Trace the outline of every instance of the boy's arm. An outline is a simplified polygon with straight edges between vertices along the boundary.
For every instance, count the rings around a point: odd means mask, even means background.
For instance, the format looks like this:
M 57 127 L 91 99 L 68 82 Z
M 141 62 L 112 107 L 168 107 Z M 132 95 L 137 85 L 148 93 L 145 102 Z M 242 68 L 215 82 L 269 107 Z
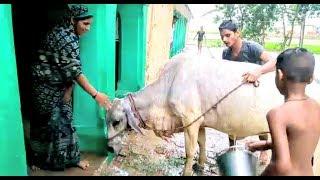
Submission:
M 264 151 L 272 148 L 272 143 L 271 141 L 263 140 L 262 141 L 252 142 L 247 143 L 248 149 L 253 152 L 256 151 Z
M 289 146 L 289 144 L 286 131 L 286 123 L 285 114 L 281 113 L 281 109 L 274 109 L 270 111 L 269 111 L 267 115 L 267 119 L 272 139 L 272 148 L 274 159 L 271 161 L 269 169 L 276 171 L 272 173 L 274 173 L 280 175 L 285 175 L 290 171 L 291 165 Z
M 261 54 L 260 59 L 265 62 L 267 62 L 261 67 L 260 72 L 262 74 L 264 74 L 275 70 L 276 60 L 277 59 L 272 58 L 270 54 L 268 52 L 264 51 Z

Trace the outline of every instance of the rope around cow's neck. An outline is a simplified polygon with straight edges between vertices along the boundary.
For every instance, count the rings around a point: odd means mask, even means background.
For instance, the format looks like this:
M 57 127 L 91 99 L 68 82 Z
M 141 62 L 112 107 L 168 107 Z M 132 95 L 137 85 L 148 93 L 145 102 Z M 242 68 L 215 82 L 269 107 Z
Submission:
M 242 83 L 238 85 L 221 98 L 212 106 L 207 110 L 190 123 L 184 126 L 179 127 L 175 128 L 172 130 L 168 130 L 167 131 L 171 131 L 175 132 L 175 131 L 180 129 L 184 129 L 190 126 L 197 121 L 201 119 L 201 117 L 205 115 L 207 113 L 213 109 L 217 108 L 217 105 L 230 95 L 232 93 L 239 88 L 244 84 L 246 84 L 246 82 L 242 82 Z M 161 130 L 155 129 L 147 125 L 140 114 L 135 105 L 134 100 L 131 94 L 128 94 L 128 96 L 130 103 L 132 106 L 133 112 L 138 119 L 142 124 L 142 128 L 147 128 L 151 130 L 158 131 L 166 131 L 166 130 Z M 258 87 L 260 83 L 259 81 L 255 81 L 257 82 L 253 83 L 254 87 Z

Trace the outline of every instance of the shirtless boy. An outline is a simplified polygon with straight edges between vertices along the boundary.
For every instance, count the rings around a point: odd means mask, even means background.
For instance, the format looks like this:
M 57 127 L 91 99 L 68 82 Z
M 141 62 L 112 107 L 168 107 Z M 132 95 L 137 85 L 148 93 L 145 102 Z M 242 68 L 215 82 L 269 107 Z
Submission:
M 261 175 L 284 175 L 295 176 L 302 175 L 309 176 L 313 175 L 312 165 L 311 163 L 313 155 L 319 139 L 320 131 L 320 105 L 314 100 L 305 94 L 305 88 L 312 80 L 315 62 L 313 55 L 303 48 L 294 48 L 292 49 L 288 49 L 283 52 L 277 57 L 276 70 L 276 77 L 275 82 L 278 89 L 281 94 L 284 95 L 284 104 L 269 111 L 267 115 L 267 119 L 272 139 L 272 142 L 266 141 L 262 141 L 247 143 L 248 147 L 251 151 L 272 149 L 272 160 Z

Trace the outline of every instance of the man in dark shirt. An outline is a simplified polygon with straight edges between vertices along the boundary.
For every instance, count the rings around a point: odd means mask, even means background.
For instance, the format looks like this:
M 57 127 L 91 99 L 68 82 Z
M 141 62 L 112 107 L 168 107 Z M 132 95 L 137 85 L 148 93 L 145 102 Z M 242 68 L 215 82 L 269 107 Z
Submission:
M 243 75 L 244 81 L 252 83 L 256 82 L 261 75 L 275 70 L 276 59 L 272 59 L 269 54 L 265 51 L 261 45 L 255 42 L 243 40 L 240 35 L 237 24 L 230 20 L 226 20 L 220 24 L 219 28 L 221 39 L 227 47 L 222 54 L 222 59 L 234 61 L 245 62 L 253 63 L 261 65 L 260 67 L 256 69 L 252 72 L 245 72 Z M 266 151 L 262 151 L 260 157 L 262 164 L 266 164 L 268 159 Z M 266 140 L 269 136 L 259 136 L 259 140 Z M 233 145 L 233 140 L 229 139 L 230 145 Z
M 255 42 L 243 40 L 240 36 L 240 31 L 239 33 L 238 27 L 232 20 L 226 20 L 228 21 L 223 21 L 219 27 L 220 34 L 221 38 L 224 43 L 228 48 L 223 51 L 222 56 L 223 59 L 235 61 L 248 62 L 263 65 L 252 72 L 248 72 L 244 74 L 244 79 L 248 82 L 255 82 L 261 75 L 275 70 L 276 60 L 270 57 L 270 55 L 265 51 L 261 45 Z
M 203 26 L 201 26 L 200 30 L 199 30 L 194 38 L 195 39 L 198 35 L 198 53 L 201 54 L 202 44 L 203 40 L 205 37 L 205 31 L 203 30 Z

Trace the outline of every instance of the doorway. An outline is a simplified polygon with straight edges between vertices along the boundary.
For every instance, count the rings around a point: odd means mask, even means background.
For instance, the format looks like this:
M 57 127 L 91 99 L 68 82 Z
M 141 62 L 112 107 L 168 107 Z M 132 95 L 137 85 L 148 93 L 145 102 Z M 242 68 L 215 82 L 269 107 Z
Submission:
M 13 3 L 12 6 L 12 21 L 14 40 L 15 50 L 19 87 L 21 107 L 21 111 L 23 124 L 25 143 L 27 155 L 27 162 L 29 157 L 28 153 L 29 151 L 30 125 L 30 121 L 32 118 L 33 111 L 32 106 L 32 96 L 31 92 L 32 88 L 31 73 L 31 64 L 35 58 L 35 54 L 40 46 L 40 41 L 45 35 L 48 30 L 61 16 L 63 11 L 68 8 L 67 4 L 57 3 L 49 3 L 47 4 L 43 3 L 36 7 L 31 4 L 25 4 Z
M 115 57 L 115 90 L 119 89 L 118 88 L 118 82 L 120 81 L 121 77 L 121 43 L 121 18 L 119 12 L 117 12 L 116 15 L 116 23 L 115 44 L 115 50 L 116 48 Z
M 146 50 L 146 33 L 147 11 L 147 5 L 133 5 L 121 4 L 117 6 L 118 27 L 119 39 L 119 47 L 117 52 L 118 56 L 116 60 L 116 69 L 118 78 L 116 80 L 116 97 L 123 97 L 126 93 L 131 92 L 137 91 L 144 87 L 145 79 L 145 72 Z

